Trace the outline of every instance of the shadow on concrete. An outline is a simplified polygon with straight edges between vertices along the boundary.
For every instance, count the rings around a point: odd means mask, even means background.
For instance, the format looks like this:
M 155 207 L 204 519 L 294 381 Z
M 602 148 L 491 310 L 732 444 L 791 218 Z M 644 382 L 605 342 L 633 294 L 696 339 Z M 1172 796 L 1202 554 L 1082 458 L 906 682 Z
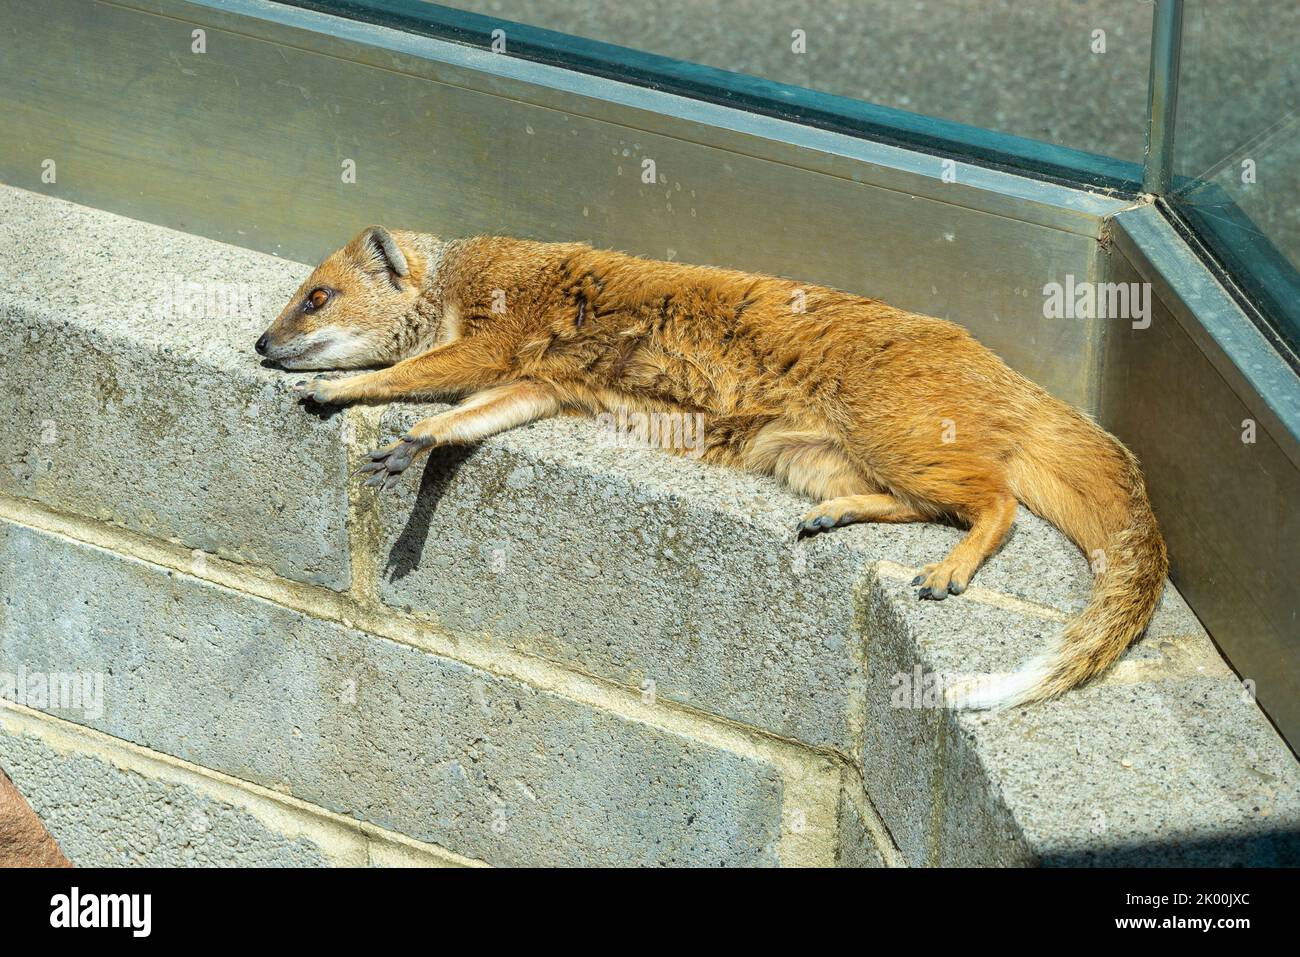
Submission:
M 476 446 L 451 445 L 435 447 L 430 453 L 423 470 L 414 506 L 405 526 L 388 554 L 385 571 L 389 581 L 398 581 L 418 568 L 428 536 L 434 511 L 461 466 L 474 454 Z
M 1245 833 L 1226 832 L 1222 834 L 1191 837 L 1172 836 L 1163 840 L 1131 844 L 1099 845 L 1089 848 L 1043 854 L 1040 864 L 1052 867 L 1262 867 L 1300 867 L 1300 828 L 1276 828 Z
M 322 421 L 328 421 L 345 411 L 346 406 L 324 404 L 302 399 L 298 403 L 305 412 Z

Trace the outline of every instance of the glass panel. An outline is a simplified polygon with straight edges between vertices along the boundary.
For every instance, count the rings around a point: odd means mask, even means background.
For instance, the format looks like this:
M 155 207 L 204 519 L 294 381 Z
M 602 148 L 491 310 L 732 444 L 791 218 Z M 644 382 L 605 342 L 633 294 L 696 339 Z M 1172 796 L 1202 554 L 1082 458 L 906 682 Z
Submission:
M 1019 0 L 816 0 L 795 5 L 772 0 L 700 0 L 674 7 L 606 0 L 446 0 L 449 6 L 800 87 L 1138 162 L 1142 161 L 1152 5 L 1130 0 L 1036 3 Z
M 794 9 L 773 0 L 712 0 L 671 7 L 606 0 L 453 0 L 452 7 L 415 0 L 289 0 L 298 5 L 490 48 L 495 30 L 507 53 L 840 131 L 1065 181 L 1134 193 L 1141 177 L 1152 4 L 1122 0 L 1037 4 L 1006 0 L 901 3 L 897 0 L 824 0 Z
M 1185 13 L 1175 152 L 1174 205 L 1276 327 L 1277 332 L 1292 349 L 1300 353 L 1300 145 L 1300 5 L 1269 0 L 1237 0 L 1233 3 L 1199 2 L 1188 4 Z

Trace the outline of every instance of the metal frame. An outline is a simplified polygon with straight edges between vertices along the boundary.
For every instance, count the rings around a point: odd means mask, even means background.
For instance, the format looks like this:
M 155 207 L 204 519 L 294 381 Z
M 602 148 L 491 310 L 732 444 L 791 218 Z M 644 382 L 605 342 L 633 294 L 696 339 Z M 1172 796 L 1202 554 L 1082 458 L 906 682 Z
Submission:
M 1078 190 L 1077 186 L 1025 175 L 1017 171 L 963 162 L 956 182 L 943 182 L 944 158 L 904 146 L 689 97 L 657 87 L 632 85 L 518 56 L 491 54 L 485 33 L 482 47 L 439 38 L 432 29 L 412 32 L 319 12 L 326 4 L 297 0 L 104 0 L 114 5 L 169 16 L 184 8 L 203 8 L 206 21 L 222 29 L 297 46 L 308 46 L 328 54 L 546 108 L 568 112 L 792 165 L 999 215 L 1010 214 L 1037 224 L 1098 236 L 1098 220 L 1130 204 L 1132 195 Z M 1005 151 L 1037 142 L 993 133 Z M 988 134 L 960 124 L 944 124 L 944 133 L 962 130 Z M 914 115 L 890 109 L 880 122 Z M 459 12 L 418 3 L 429 11 Z M 520 32 L 551 33 L 513 25 Z M 359 12 L 372 4 L 351 3 Z M 528 46 L 517 39 L 511 49 Z
M 1114 243 L 1145 280 L 1153 283 L 1155 294 L 1171 311 L 1220 374 L 1246 404 L 1251 414 L 1265 421 L 1296 468 L 1300 470 L 1300 396 L 1296 373 L 1204 262 L 1190 253 L 1185 241 L 1166 215 L 1156 206 L 1142 206 L 1123 211 L 1112 218 Z
M 1098 418 L 1138 453 L 1172 558 L 1171 578 L 1294 749 L 1300 750 L 1300 623 L 1296 571 L 1300 563 L 1300 378 L 1205 262 L 1192 253 L 1177 226 L 1158 205 L 1144 205 L 1121 212 L 1110 220 L 1107 282 L 1149 282 L 1158 305 L 1149 330 L 1108 329 Z
M 418 0 L 283 0 L 298 7 L 488 50 L 498 28 L 508 34 L 508 55 L 685 97 L 794 121 L 800 126 L 820 128 L 983 165 L 1120 195 L 1135 196 L 1143 169 L 1137 164 L 1056 144 L 992 131 L 962 123 L 896 109 L 580 37 Z
M 1157 0 L 1154 13 L 1148 96 L 1148 117 L 1146 133 L 1146 159 L 1142 184 L 1144 192 L 1159 196 L 1167 193 L 1171 185 L 1174 153 L 1173 148 L 1176 120 L 1177 97 L 1182 38 L 1183 0 Z

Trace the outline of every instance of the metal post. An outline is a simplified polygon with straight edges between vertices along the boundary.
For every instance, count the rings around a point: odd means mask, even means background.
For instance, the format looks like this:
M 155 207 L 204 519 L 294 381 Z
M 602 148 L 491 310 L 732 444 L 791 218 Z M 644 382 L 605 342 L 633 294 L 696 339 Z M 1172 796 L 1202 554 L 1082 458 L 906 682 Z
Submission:
M 1175 129 L 1177 92 L 1182 36 L 1183 0 L 1156 0 L 1153 23 L 1148 99 L 1148 116 L 1143 184 L 1144 192 L 1162 196 L 1168 192 L 1172 178 L 1173 148 Z

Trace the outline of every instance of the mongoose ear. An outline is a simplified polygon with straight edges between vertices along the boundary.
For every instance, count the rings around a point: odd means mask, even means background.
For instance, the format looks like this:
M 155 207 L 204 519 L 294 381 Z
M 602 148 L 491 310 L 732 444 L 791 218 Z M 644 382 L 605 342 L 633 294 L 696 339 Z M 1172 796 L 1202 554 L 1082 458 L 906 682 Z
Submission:
M 365 234 L 365 243 L 384 263 L 386 267 L 399 277 L 407 277 L 409 273 L 409 267 L 405 256 L 388 230 L 381 226 L 376 225 L 369 228 Z

